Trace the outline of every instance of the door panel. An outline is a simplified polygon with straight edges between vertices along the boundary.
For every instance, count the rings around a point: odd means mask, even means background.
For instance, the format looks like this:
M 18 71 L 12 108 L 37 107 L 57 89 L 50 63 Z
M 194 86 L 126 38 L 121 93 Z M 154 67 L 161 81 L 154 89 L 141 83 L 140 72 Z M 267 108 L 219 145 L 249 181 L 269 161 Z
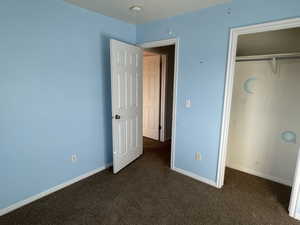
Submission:
M 111 69 L 112 109 L 113 145 L 113 170 L 115 174 L 142 154 L 143 150 L 142 139 L 142 79 L 143 81 L 142 72 L 142 50 L 138 47 L 114 40 L 111 40 L 110 44 L 111 56 Z
M 161 59 L 160 55 L 155 55 L 153 56 L 144 56 L 143 85 L 144 89 L 143 90 L 143 136 L 151 138 L 159 141 L 159 134 L 160 98 L 160 65 Z

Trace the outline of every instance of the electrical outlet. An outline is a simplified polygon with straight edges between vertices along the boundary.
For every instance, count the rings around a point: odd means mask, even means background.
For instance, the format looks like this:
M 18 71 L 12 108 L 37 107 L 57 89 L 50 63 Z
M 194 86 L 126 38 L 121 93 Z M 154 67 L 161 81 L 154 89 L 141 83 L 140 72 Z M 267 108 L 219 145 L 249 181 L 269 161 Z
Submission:
M 200 161 L 202 159 L 201 154 L 200 152 L 196 152 L 195 156 L 195 160 Z
M 77 162 L 77 155 L 75 154 L 74 153 L 71 157 L 71 161 L 74 163 Z
M 187 99 L 185 105 L 186 108 L 191 108 L 191 106 L 192 104 L 190 99 Z

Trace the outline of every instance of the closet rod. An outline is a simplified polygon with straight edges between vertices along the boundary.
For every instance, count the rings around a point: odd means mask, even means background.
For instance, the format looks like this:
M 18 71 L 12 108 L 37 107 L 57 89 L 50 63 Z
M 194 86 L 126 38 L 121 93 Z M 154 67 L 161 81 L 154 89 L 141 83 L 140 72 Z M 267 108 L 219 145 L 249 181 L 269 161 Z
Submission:
M 256 61 L 273 60 L 274 58 L 277 59 L 300 59 L 300 53 L 288 53 L 284 54 L 279 54 L 263 55 L 245 56 L 237 56 L 236 59 L 237 62 L 248 61 Z

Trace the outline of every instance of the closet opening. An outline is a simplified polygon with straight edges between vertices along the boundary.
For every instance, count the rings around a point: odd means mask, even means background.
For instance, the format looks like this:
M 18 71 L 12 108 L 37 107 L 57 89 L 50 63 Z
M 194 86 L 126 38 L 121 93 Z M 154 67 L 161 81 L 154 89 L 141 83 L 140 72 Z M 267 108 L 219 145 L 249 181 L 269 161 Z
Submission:
M 296 104 L 300 96 L 300 42 L 300 28 L 289 29 L 251 34 L 240 35 L 238 40 L 231 109 L 226 166 L 230 168 L 248 173 L 276 182 L 289 186 L 292 186 L 297 157 L 299 146 L 297 142 L 297 137 L 300 133 L 300 104 Z
M 300 19 L 291 20 L 269 23 L 246 27 L 232 29 L 231 33 L 223 116 L 220 148 L 219 165 L 217 177 L 217 186 L 230 188 L 238 194 L 242 192 L 249 194 L 248 204 L 251 209 L 251 199 L 261 200 L 262 210 L 268 210 L 268 207 L 276 207 L 284 212 L 289 211 L 290 216 L 297 218 L 296 203 L 299 191 L 300 175 L 299 157 L 300 113 L 300 105 L 298 101 L 300 97 Z

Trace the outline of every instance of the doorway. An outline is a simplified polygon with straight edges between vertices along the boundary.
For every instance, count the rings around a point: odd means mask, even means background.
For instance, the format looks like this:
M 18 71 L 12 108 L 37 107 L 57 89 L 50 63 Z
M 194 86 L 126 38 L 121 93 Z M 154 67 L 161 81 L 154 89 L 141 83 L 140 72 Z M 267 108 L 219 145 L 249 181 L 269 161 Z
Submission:
M 175 43 L 170 45 L 147 48 L 144 47 L 143 82 L 143 128 L 144 146 L 147 147 L 151 143 L 159 142 L 169 145 L 168 149 L 172 148 L 171 147 L 173 116 L 173 108 L 174 102 L 173 97 L 174 89 L 175 67 Z M 156 146 L 160 146 L 158 143 Z
M 162 142 L 164 145 L 169 144 L 171 149 L 170 164 L 172 170 L 174 167 L 176 124 L 176 104 L 177 84 L 178 48 L 178 39 L 168 39 L 164 40 L 144 43 L 140 45 L 144 50 L 144 60 L 143 103 L 143 129 L 144 143 L 146 146 L 154 141 Z M 156 134 L 149 135 L 150 131 L 146 129 L 151 125 Z M 148 97 L 151 96 L 155 98 L 154 100 Z M 152 109 L 148 110 L 150 105 Z
M 167 149 L 166 153 L 160 155 L 163 156 L 167 154 L 170 155 L 172 127 L 173 94 L 174 80 L 175 49 L 175 45 L 152 48 L 148 48 L 144 49 L 143 68 L 143 126 L 144 150 L 149 148 L 146 147 L 151 143 L 152 146 L 157 146 L 157 150 L 159 150 L 159 143 L 156 145 L 152 145 L 156 142 L 164 143 L 166 147 L 162 149 Z
M 113 172 L 117 173 L 138 158 L 143 154 L 143 67 L 144 49 L 151 49 L 166 46 L 172 46 L 174 58 L 173 68 L 168 70 L 173 70 L 173 82 L 169 89 L 171 91 L 172 103 L 167 105 L 172 111 L 166 114 L 167 108 L 163 107 L 164 111 L 160 111 L 161 105 L 161 98 L 165 99 L 161 93 L 161 74 L 167 75 L 167 71 L 168 67 L 161 67 L 164 59 L 167 66 L 167 54 L 159 53 L 159 60 L 153 64 L 160 64 L 160 68 L 152 71 L 159 71 L 156 81 L 159 82 L 155 90 L 153 89 L 151 95 L 155 96 L 160 105 L 155 109 L 160 108 L 155 118 L 159 118 L 158 123 L 165 125 L 163 134 L 160 129 L 152 129 L 156 133 L 154 137 L 163 140 L 167 138 L 166 131 L 167 124 L 161 122 L 163 117 L 171 118 L 172 122 L 170 126 L 171 145 L 170 164 L 171 169 L 174 169 L 175 144 L 176 126 L 176 103 L 178 68 L 178 39 L 170 39 L 145 43 L 138 46 L 112 39 L 111 38 L 110 43 L 111 73 L 112 111 L 113 154 Z M 166 97 L 166 90 L 163 92 Z M 154 90 L 158 91 L 155 94 Z M 155 115 L 153 112 L 151 116 Z M 154 82 L 152 78 L 151 82 Z M 153 128 L 149 126 L 147 128 Z M 153 131 L 151 129 L 149 133 Z
M 300 66 L 300 50 L 297 46 L 297 42 L 291 43 L 298 38 L 290 35 L 298 35 L 300 24 L 300 18 L 282 21 L 232 29 L 230 35 L 230 39 L 223 116 L 217 182 L 219 188 L 223 187 L 226 166 L 270 180 L 292 186 L 289 208 L 290 216 L 297 218 L 296 205 L 299 189 L 299 161 L 298 157 L 299 147 L 297 140 L 298 130 L 296 116 L 299 104 L 292 104 L 292 99 L 299 93 L 297 85 L 300 85 L 296 72 Z M 253 40 L 259 48 L 251 44 Z M 285 37 L 284 41 L 276 42 Z M 246 50 L 247 54 L 243 53 L 242 49 Z
M 170 45 L 168 46 L 144 49 L 143 80 L 143 136 L 158 141 L 163 142 L 171 140 L 172 128 L 172 116 L 174 76 L 174 69 L 175 45 Z

